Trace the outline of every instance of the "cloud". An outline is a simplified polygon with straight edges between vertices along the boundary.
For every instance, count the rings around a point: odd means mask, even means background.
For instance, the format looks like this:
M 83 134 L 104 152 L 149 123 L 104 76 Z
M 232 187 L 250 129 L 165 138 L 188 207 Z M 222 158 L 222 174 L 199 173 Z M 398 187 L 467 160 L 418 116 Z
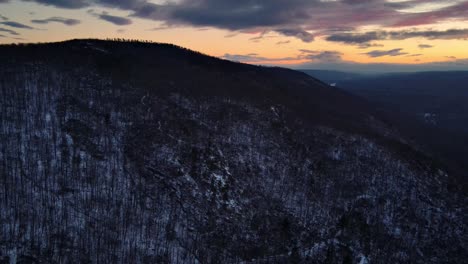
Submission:
M 224 36 L 224 38 L 230 38 L 234 37 L 238 35 L 238 33 L 234 32 L 235 33 L 231 33 Z
M 112 24 L 121 26 L 128 25 L 132 24 L 132 20 L 131 20 L 127 18 L 116 16 L 104 14 L 101 14 L 97 16 L 102 20 L 112 23 Z
M 363 43 L 359 44 L 358 48 L 361 49 L 365 49 L 373 47 L 384 47 L 384 45 L 383 44 L 371 43 Z
M 362 53 L 367 55 L 370 57 L 377 58 L 375 57 L 392 56 L 396 56 L 405 55 L 409 53 L 401 52 L 404 49 L 400 48 L 396 48 L 398 49 L 386 50 L 375 50 L 368 52 L 364 53 Z
M 314 40 L 314 36 L 308 32 L 300 29 L 276 29 L 275 31 L 285 36 L 290 36 L 295 37 L 307 43 L 311 42 Z
M 0 14 L 0 19 L 3 20 L 8 20 L 8 18 Z M 0 2 L 1 4 L 1 0 Z
M 292 57 L 274 58 L 270 58 L 262 57 L 255 53 L 245 54 L 233 54 L 225 53 L 221 58 L 228 60 L 248 63 L 259 64 L 270 64 L 270 65 L 275 63 L 287 61 L 293 61 L 299 59 L 296 57 Z
M 58 17 L 49 17 L 51 18 L 43 19 L 37 19 L 31 20 L 32 23 L 41 24 L 46 24 L 53 23 L 51 22 L 61 23 L 68 26 L 72 26 L 76 25 L 80 23 L 80 20 L 68 18 Z
M 221 58 L 229 60 L 238 61 L 248 63 L 268 65 L 274 65 L 287 62 L 292 63 L 299 61 L 308 61 L 316 63 L 334 63 L 342 61 L 342 53 L 337 51 L 310 50 L 305 49 L 301 49 L 297 55 L 288 57 L 273 58 L 269 58 L 260 56 L 256 53 L 242 54 L 224 54 Z
M 313 61 L 328 62 L 335 62 L 340 61 L 342 60 L 341 56 L 344 55 L 340 52 L 334 51 L 324 51 L 314 54 L 310 54 L 304 57 Z
M 20 35 L 20 34 L 15 31 L 9 29 L 1 28 L 0 27 L 0 32 L 5 32 L 10 34 L 13 35 L 17 36 Z
M 90 1 L 82 0 L 25 0 L 31 2 L 36 2 L 41 4 L 53 6 L 61 8 L 74 9 L 86 7 L 90 5 Z
M 4 22 L 0 22 L 0 24 L 1 24 L 12 27 L 16 28 L 27 29 L 35 29 L 27 25 L 22 24 L 17 22 L 11 21 L 2 21 Z
M 468 17 L 468 1 L 461 1 L 447 0 L 443 1 L 439 0 L 428 0 L 429 4 L 437 5 L 438 4 L 449 4 L 445 7 L 427 12 L 419 12 L 407 14 L 400 19 L 395 22 L 392 26 L 397 27 L 414 26 L 431 24 L 450 19 L 451 20 L 455 20 L 466 21 Z M 412 2 L 417 2 L 417 0 L 413 0 Z M 419 1 L 422 2 L 424 5 L 424 1 Z
M 448 57 L 449 60 L 429 63 L 402 64 L 388 63 L 360 63 L 352 61 L 343 60 L 340 52 L 328 50 L 315 50 L 301 49 L 297 56 L 278 58 L 268 58 L 260 56 L 256 53 L 244 54 L 226 54 L 221 58 L 231 60 L 263 65 L 280 66 L 284 66 L 285 61 L 291 63 L 295 69 L 314 69 L 333 70 L 368 73 L 373 72 L 377 73 L 394 72 L 436 71 L 445 70 L 466 70 L 468 67 L 468 58 L 460 59 L 453 57 Z M 408 57 L 415 57 L 414 61 L 420 61 L 416 58 L 423 56 L 423 54 L 409 54 L 401 51 L 401 49 L 386 51 L 378 51 L 387 54 L 382 56 L 400 56 L 405 55 Z M 299 59 L 302 63 L 295 64 Z
M 425 44 L 421 44 L 417 46 L 421 49 L 426 49 L 434 47 L 431 45 Z
M 384 12 L 381 8 L 391 13 L 396 13 L 380 3 L 381 1 L 372 1 L 372 6 L 362 6 L 362 1 L 328 2 L 320 0 L 291 0 L 287 1 L 281 0 L 258 1 L 244 0 L 235 1 L 229 0 L 185 0 L 161 2 L 157 3 L 147 0 L 76 0 L 72 1 L 64 0 L 28 0 L 42 4 L 65 8 L 75 8 L 92 7 L 96 5 L 117 8 L 132 12 L 132 16 L 164 22 L 172 26 L 178 26 L 213 27 L 235 31 L 249 29 L 261 28 L 268 31 L 275 31 L 284 35 L 298 38 L 306 42 L 311 42 L 314 36 L 307 31 L 327 27 L 332 28 L 340 26 L 356 19 L 350 19 L 356 11 L 368 14 L 364 20 L 378 20 Z M 128 22 L 121 19 L 115 19 L 111 17 L 102 17 L 108 21 L 122 24 Z M 379 13 L 374 15 L 370 10 L 374 9 Z M 365 22 L 360 20 L 358 24 Z M 314 25 L 322 25 L 317 27 Z
M 124 26 L 132 24 L 132 20 L 128 18 L 118 16 L 110 15 L 106 12 L 98 13 L 94 13 L 94 11 L 92 10 L 90 10 L 87 12 L 93 15 L 100 19 L 119 26 Z
M 375 32 L 357 33 L 359 34 L 351 33 L 340 33 L 331 35 L 326 38 L 327 41 L 336 42 L 340 42 L 350 44 L 362 44 L 370 42 L 370 41 L 381 40 L 385 39 L 385 36 L 381 36 L 386 32 L 381 31 L 379 32 Z
M 300 54 L 297 59 L 305 59 L 313 61 L 328 62 L 335 62 L 340 61 L 342 60 L 341 55 L 342 57 L 343 53 L 336 51 L 322 51 L 303 49 L 299 49 Z
M 279 41 L 275 44 L 278 45 L 283 45 L 288 44 L 292 41 L 287 40 L 285 41 Z
M 457 71 L 461 70 L 465 72 L 468 67 L 468 58 L 466 59 L 462 59 L 446 61 L 442 61 L 429 63 L 401 64 L 387 63 L 359 63 L 351 61 L 342 61 L 329 63 L 317 62 L 307 62 L 293 67 L 296 69 L 312 69 L 333 70 L 354 72 L 371 73 L 407 72 L 430 71 Z
M 330 37 L 331 41 L 339 41 L 347 43 L 364 43 L 380 37 L 371 34 L 351 36 L 336 35 L 334 30 L 344 25 L 348 28 L 359 28 L 365 26 L 378 25 L 384 28 L 392 28 L 404 26 L 429 25 L 443 21 L 468 21 L 468 1 L 454 0 L 410 0 L 395 2 L 390 2 L 386 0 L 343 0 L 339 1 L 311 0 L 271 0 L 267 1 L 253 0 L 177 0 L 171 1 L 135 0 L 22 0 L 64 8 L 91 8 L 97 6 L 115 8 L 131 12 L 131 16 L 159 21 L 171 26 L 211 27 L 242 32 L 246 30 L 275 31 L 283 35 L 297 38 L 305 42 L 311 42 L 320 33 Z M 118 25 L 123 25 L 129 22 L 128 18 L 117 18 L 107 15 L 103 19 Z M 340 40 L 347 37 L 354 37 L 353 42 Z
M 255 42 L 257 43 L 266 38 L 272 38 L 272 36 L 267 36 L 268 32 L 266 31 L 261 32 L 258 36 L 257 36 L 249 38 L 249 41 Z
M 358 44 L 358 45 L 366 43 L 373 41 L 384 40 L 402 40 L 412 38 L 440 39 L 464 39 L 468 38 L 468 28 L 466 29 L 449 29 L 444 31 L 428 30 L 423 30 L 419 31 L 415 30 L 389 31 L 374 31 L 362 33 L 343 33 L 333 34 L 325 38 L 327 41 L 338 42 L 349 44 Z
M 161 26 L 155 27 L 148 29 L 148 31 L 154 31 L 165 30 L 170 29 L 170 27 L 166 25 Z

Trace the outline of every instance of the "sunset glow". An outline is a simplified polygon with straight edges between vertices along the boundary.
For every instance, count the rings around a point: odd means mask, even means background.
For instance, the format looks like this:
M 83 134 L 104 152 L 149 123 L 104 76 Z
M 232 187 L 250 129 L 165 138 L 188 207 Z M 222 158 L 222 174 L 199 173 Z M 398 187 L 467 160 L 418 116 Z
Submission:
M 61 1 L 36 0 L 32 1 L 0 0 L 0 43 L 43 42 L 59 41 L 77 38 L 116 38 L 137 39 L 171 43 L 222 58 L 256 64 L 275 65 L 284 65 L 295 68 L 328 68 L 332 65 L 339 68 L 343 65 L 384 64 L 413 65 L 414 70 L 428 68 L 441 69 L 468 69 L 468 1 L 456 0 L 401 1 L 393 0 L 340 0 L 332 1 L 318 0 L 306 1 L 296 0 L 288 1 L 276 0 L 268 1 L 194 0 L 162 1 L 138 0 L 93 0 Z

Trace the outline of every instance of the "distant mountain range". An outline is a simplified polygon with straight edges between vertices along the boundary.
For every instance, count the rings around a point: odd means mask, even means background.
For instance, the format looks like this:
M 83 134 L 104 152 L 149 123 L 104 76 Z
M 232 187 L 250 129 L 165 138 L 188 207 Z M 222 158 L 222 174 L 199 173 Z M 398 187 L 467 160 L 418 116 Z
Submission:
M 453 185 L 468 191 L 467 181 L 468 173 L 468 71 L 452 72 L 425 72 L 405 73 L 371 74 L 366 75 L 342 72 L 315 70 L 305 70 L 305 72 L 314 76 L 328 83 L 367 99 L 374 104 L 376 108 L 388 114 L 398 116 L 392 119 L 399 125 L 400 130 L 404 130 L 411 137 L 429 147 L 438 157 L 451 164 L 453 168 L 457 168 L 458 180 Z
M 364 78 L 367 76 L 373 76 L 369 74 L 368 75 L 360 73 L 345 72 L 341 71 L 327 70 L 300 70 L 303 72 L 321 80 L 321 81 L 325 82 L 329 84 L 336 83 L 334 84 L 340 83 L 343 81 L 345 81 Z
M 409 138 L 393 119 L 362 98 L 336 88 L 303 73 L 286 69 L 261 67 L 222 60 L 172 45 L 132 41 L 106 41 L 89 39 L 56 43 L 0 46 L 0 258 L 1 262 L 20 263 L 459 263 L 468 258 L 466 232 L 466 199 L 462 192 L 449 188 L 451 168 Z

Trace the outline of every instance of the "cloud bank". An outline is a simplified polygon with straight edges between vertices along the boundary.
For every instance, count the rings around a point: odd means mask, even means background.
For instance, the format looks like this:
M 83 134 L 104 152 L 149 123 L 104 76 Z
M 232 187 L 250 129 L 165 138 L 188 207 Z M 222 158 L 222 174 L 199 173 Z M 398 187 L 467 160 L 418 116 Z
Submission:
M 49 17 L 51 18 L 41 19 L 35 19 L 31 20 L 31 23 L 40 24 L 59 23 L 69 26 L 72 26 L 80 24 L 81 21 L 76 19 L 67 18 L 59 17 Z
M 274 31 L 286 36 L 294 37 L 306 42 L 312 42 L 315 35 L 327 35 L 328 41 L 336 41 L 353 44 L 385 39 L 401 39 L 414 37 L 433 38 L 465 38 L 468 29 L 453 29 L 446 32 L 390 31 L 369 32 L 364 34 L 342 33 L 328 34 L 346 25 L 348 29 L 371 25 L 379 25 L 383 28 L 394 28 L 423 25 L 428 25 L 444 21 L 468 21 L 468 1 L 456 0 L 409 0 L 397 2 L 385 0 L 338 0 L 334 1 L 324 0 L 271 0 L 267 1 L 255 0 L 187 0 L 169 1 L 125 0 L 24 0 L 57 7 L 70 9 L 87 8 L 95 6 L 109 7 L 129 11 L 133 17 L 149 19 L 163 22 L 170 26 L 178 26 L 211 27 L 239 31 L 253 30 Z M 102 19 L 120 26 L 131 23 L 128 18 L 115 17 L 103 14 Z

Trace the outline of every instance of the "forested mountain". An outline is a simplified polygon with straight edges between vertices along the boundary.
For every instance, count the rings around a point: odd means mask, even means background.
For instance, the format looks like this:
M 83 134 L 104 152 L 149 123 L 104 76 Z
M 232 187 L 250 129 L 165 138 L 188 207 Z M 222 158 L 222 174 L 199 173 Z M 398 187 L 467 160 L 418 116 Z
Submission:
M 59 43 L 0 46 L 0 246 L 0 258 L 3 262 L 36 263 L 459 263 L 468 258 L 466 230 L 466 198 L 460 193 L 448 190 L 449 168 L 423 152 L 420 146 L 407 139 L 389 119 L 383 116 L 364 100 L 329 86 L 303 73 L 285 69 L 260 67 L 221 60 L 171 45 L 128 41 L 75 40 Z

